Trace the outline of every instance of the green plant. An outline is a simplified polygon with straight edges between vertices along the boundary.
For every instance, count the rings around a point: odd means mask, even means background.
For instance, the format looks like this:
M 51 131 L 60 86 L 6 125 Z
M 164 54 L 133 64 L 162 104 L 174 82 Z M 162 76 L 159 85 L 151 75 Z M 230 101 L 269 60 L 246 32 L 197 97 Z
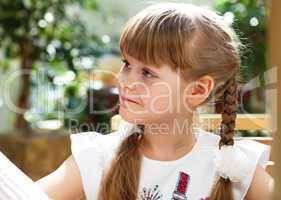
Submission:
M 0 1 L 0 48 L 4 56 L 4 60 L 16 59 L 20 60 L 21 79 L 20 92 L 17 103 L 17 107 L 28 111 L 30 103 L 29 101 L 31 81 L 30 79 L 32 70 L 38 71 L 41 67 L 47 71 L 46 75 L 48 80 L 52 83 L 57 74 L 49 72 L 58 69 L 63 69 L 58 73 L 63 73 L 67 70 L 72 70 L 75 74 L 84 64 L 78 63 L 79 59 L 88 58 L 94 59 L 104 53 L 104 44 L 98 35 L 94 32 L 88 30 L 83 21 L 81 15 L 86 10 L 94 11 L 98 9 L 97 1 L 93 0 L 81 0 L 77 1 L 69 0 L 51 0 L 47 1 L 41 0 L 16 0 L 12 1 L 6 0 Z M 17 114 L 15 127 L 27 134 L 29 128 L 28 123 L 24 118 L 24 114 Z M 2 62 L 0 67 L 7 68 L 8 62 Z M 32 84 L 37 84 L 33 80 Z
M 266 3 L 262 0 L 215 0 L 215 9 L 219 12 L 223 14 L 228 21 L 233 21 L 232 25 L 238 34 L 241 41 L 244 45 L 242 52 L 242 61 L 241 76 L 244 82 L 248 82 L 254 78 L 258 78 L 260 87 L 258 87 L 251 91 L 251 95 L 243 103 L 244 108 L 249 112 L 262 113 L 264 112 L 265 108 L 263 96 L 264 96 L 264 91 L 265 79 L 264 74 L 267 69 L 266 62 L 266 54 L 267 50 L 266 46 L 267 26 L 267 20 L 268 12 Z

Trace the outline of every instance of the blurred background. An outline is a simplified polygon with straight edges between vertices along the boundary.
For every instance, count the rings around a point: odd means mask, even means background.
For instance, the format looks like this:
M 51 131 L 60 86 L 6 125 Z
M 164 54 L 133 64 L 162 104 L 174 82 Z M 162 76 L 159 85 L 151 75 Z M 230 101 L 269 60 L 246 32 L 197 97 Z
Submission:
M 54 170 L 70 153 L 70 145 L 69 134 L 88 131 L 96 131 L 106 134 L 113 130 L 111 121 L 113 116 L 118 115 L 118 92 L 116 88 L 116 74 L 122 65 L 118 44 L 123 25 L 130 17 L 143 8 L 153 3 L 163 1 L 95 0 L 0 0 L 0 135 L 0 150 L 6 155 L 20 168 L 34 180 L 38 179 Z M 240 101 L 239 114 L 253 114 L 257 128 L 249 128 L 238 130 L 238 136 L 255 138 L 262 137 L 262 142 L 270 144 L 272 137 L 270 129 L 264 128 L 268 115 L 275 107 L 274 95 L 268 88 L 269 81 L 275 80 L 275 72 L 269 69 L 267 58 L 268 51 L 267 46 L 269 6 L 266 0 L 182 0 L 172 2 L 181 2 L 192 3 L 213 8 L 223 15 L 226 21 L 234 27 L 245 47 L 243 52 L 241 74 L 244 85 L 240 93 Z M 216 106 L 201 108 L 202 113 L 216 114 L 217 110 Z M 106 109 L 108 112 L 98 112 Z

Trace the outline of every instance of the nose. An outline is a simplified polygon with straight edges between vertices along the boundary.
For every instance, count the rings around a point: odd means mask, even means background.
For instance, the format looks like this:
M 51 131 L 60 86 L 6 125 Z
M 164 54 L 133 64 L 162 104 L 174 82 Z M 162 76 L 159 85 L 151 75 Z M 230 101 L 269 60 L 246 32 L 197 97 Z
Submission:
M 125 75 L 119 72 L 117 76 L 118 81 L 121 88 L 126 89 L 124 88 L 131 90 L 135 89 L 136 87 L 136 78 L 135 78 L 130 74 Z

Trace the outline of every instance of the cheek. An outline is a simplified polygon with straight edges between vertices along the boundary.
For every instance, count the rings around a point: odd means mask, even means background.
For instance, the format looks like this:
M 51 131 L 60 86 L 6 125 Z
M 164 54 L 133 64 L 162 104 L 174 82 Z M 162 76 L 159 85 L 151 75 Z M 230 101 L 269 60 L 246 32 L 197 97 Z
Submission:
M 159 87 L 154 87 L 151 91 L 151 95 L 148 100 L 147 98 L 146 105 L 150 106 L 147 108 L 153 113 L 165 113 L 173 110 L 175 104 L 174 100 L 175 100 L 177 95 L 174 93 L 177 92 L 172 89 L 174 88 L 168 87 L 163 87 L 157 86 Z

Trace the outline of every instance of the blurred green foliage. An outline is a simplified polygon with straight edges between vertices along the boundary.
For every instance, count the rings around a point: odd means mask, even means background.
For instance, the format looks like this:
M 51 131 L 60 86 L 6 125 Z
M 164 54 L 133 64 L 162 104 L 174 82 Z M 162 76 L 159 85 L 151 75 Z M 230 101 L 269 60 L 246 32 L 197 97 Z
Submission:
M 241 41 L 244 46 L 242 49 L 242 57 L 241 78 L 246 84 L 255 78 L 258 78 L 258 87 L 251 91 L 249 99 L 244 100 L 243 104 L 245 110 L 249 112 L 260 113 L 265 112 L 264 90 L 265 82 L 265 73 L 267 69 L 267 59 L 266 61 L 267 51 L 266 43 L 267 39 L 267 27 L 268 7 L 265 0 L 215 0 L 215 8 L 219 13 L 223 14 L 226 20 L 233 21 L 232 25 L 235 30 L 238 34 Z
M 70 102 L 81 101 L 80 96 L 70 91 L 75 87 L 79 87 L 80 81 L 76 81 L 80 70 L 90 70 L 95 67 L 97 58 L 110 51 L 97 33 L 98 27 L 89 27 L 85 26 L 85 18 L 84 13 L 98 11 L 99 7 L 97 1 L 93 0 L 80 0 L 76 1 L 72 0 L 16 0 L 12 1 L 6 0 L 0 0 L 0 50 L 3 58 L 0 62 L 0 68 L 9 69 L 9 60 L 18 59 L 20 64 L 19 69 L 22 73 L 27 72 L 21 76 L 20 91 L 17 107 L 27 110 L 30 110 L 34 103 L 29 97 L 32 89 L 36 88 L 40 90 L 39 96 L 34 97 L 33 101 L 42 101 L 36 104 L 45 106 L 46 100 L 56 112 L 57 105 L 53 102 L 49 102 L 45 94 L 40 95 L 41 92 L 50 92 L 50 90 L 42 90 L 42 84 L 47 85 L 55 91 L 56 87 L 67 86 L 71 81 L 75 81 L 68 87 L 64 87 L 68 100 L 64 108 L 72 107 Z M 28 124 L 24 118 L 24 114 L 18 114 L 17 117 L 16 127 L 22 129 L 28 128 Z M 47 118 L 52 115 L 51 110 L 43 109 L 43 112 L 37 111 Z M 37 75 L 43 72 L 44 80 L 39 80 Z M 39 116 L 37 112 L 34 116 Z M 96 19 L 87 19 L 91 21 Z M 32 118 L 30 114 L 28 119 Z M 67 82 L 67 77 L 70 78 Z

